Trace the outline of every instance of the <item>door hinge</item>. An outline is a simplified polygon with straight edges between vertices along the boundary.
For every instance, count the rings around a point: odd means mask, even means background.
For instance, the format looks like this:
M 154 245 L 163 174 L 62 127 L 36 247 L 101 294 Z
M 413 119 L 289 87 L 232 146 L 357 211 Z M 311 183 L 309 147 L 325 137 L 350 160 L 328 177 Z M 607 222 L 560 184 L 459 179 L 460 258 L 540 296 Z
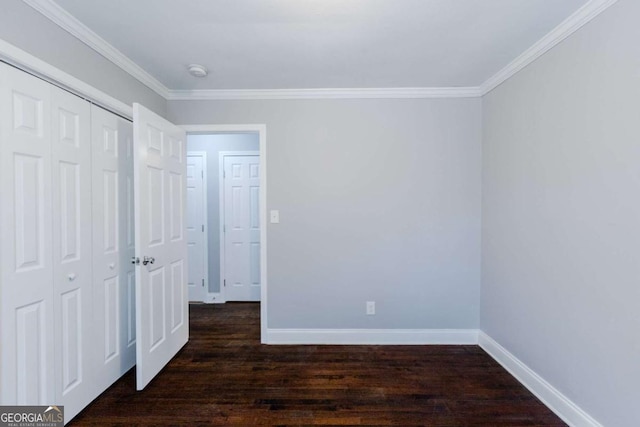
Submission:
M 222 174 L 223 174 L 223 178 L 226 178 L 226 170 L 223 169 Z
M 205 283 L 204 278 L 202 280 L 202 285 L 204 288 Z
M 202 232 L 204 232 L 204 223 L 202 226 Z
M 223 280 L 223 287 L 226 287 L 226 280 L 227 279 Z
M 227 224 L 223 225 L 223 233 L 226 233 L 226 225 Z
M 205 172 L 201 171 L 201 176 L 202 180 L 204 177 L 204 173 Z

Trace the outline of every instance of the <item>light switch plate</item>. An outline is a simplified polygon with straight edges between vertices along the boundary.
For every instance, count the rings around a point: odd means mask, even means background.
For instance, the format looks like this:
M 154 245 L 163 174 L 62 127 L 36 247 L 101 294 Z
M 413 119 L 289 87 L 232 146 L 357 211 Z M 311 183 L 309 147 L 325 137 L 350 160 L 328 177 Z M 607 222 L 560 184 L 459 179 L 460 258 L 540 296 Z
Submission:
M 273 223 L 278 223 L 280 222 L 279 217 L 279 211 L 277 210 L 271 210 L 270 213 L 270 222 Z
M 366 304 L 366 314 L 369 315 L 375 315 L 375 301 L 367 301 Z

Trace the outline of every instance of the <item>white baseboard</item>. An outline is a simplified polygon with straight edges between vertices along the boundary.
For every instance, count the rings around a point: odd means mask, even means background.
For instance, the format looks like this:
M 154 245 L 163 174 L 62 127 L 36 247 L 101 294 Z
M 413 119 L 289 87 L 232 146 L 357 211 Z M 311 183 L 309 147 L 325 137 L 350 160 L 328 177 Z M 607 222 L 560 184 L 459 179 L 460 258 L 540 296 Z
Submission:
M 208 293 L 206 297 L 204 302 L 208 304 L 222 304 L 226 302 L 222 297 L 221 293 Z
M 479 337 L 479 345 L 483 349 L 546 405 L 550 409 L 564 421 L 571 426 L 576 427 L 602 427 L 602 425 L 595 420 L 589 415 L 530 368 L 486 334 L 480 330 Z
M 266 343 L 280 345 L 292 344 L 327 345 L 434 345 L 476 345 L 478 341 L 478 330 L 474 329 L 267 329 Z

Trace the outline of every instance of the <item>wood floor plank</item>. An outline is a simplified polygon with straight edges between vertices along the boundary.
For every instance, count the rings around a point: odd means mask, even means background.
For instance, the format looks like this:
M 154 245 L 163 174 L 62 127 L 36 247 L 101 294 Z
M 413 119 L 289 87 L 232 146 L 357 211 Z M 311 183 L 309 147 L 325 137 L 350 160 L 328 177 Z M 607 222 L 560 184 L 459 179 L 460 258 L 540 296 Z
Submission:
M 566 425 L 478 346 L 268 346 L 260 344 L 259 304 L 254 303 L 232 303 L 221 305 L 190 305 L 190 342 L 143 392 L 135 392 L 135 371 L 131 370 L 75 418 L 71 425 L 112 426 L 208 425 L 219 426 L 297 426 L 301 425 L 404 426 L 466 427 L 470 426 L 553 427 Z

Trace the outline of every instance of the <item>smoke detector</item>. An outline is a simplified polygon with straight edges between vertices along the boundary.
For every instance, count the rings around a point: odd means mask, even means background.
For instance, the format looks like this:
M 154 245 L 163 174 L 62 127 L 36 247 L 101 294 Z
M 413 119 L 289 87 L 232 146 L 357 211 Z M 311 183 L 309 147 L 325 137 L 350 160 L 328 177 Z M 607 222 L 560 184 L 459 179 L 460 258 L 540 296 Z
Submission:
M 208 72 L 208 70 L 204 66 L 197 64 L 191 64 L 188 66 L 188 70 L 191 75 L 201 78 L 207 76 Z

